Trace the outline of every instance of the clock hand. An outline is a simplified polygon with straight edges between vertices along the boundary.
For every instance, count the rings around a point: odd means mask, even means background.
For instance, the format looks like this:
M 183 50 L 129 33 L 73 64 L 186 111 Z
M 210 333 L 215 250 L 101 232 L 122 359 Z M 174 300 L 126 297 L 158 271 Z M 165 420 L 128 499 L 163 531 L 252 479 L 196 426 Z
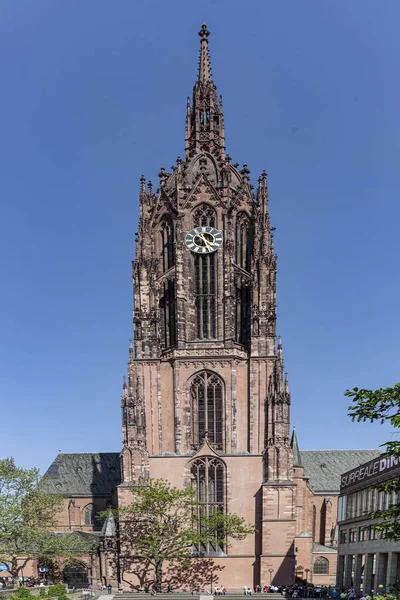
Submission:
M 206 245 L 207 247 L 212 249 L 211 245 L 209 243 L 206 238 L 205 238 L 203 233 L 199 234 L 200 239 L 202 239 Z

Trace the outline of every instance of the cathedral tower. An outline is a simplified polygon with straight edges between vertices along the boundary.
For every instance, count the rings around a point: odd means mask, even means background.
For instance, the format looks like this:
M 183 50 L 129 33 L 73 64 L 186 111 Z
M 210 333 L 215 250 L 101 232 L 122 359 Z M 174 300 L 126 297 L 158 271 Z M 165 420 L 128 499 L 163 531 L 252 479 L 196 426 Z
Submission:
M 276 259 L 268 209 L 267 175 L 264 170 L 254 191 L 247 164 L 239 170 L 226 151 L 222 96 L 218 95 L 211 71 L 207 27 L 203 25 L 200 31 L 200 53 L 198 74 L 191 99 L 187 100 L 185 154 L 170 171 L 160 168 L 157 190 L 142 176 L 140 184 L 140 216 L 132 274 L 134 289 L 134 340 L 129 349 L 128 380 L 124 382 L 122 400 L 123 444 L 121 463 L 123 482 L 119 488 L 120 503 L 124 503 L 127 485 L 143 477 L 168 477 L 175 486 L 196 484 L 205 510 L 220 509 L 237 513 L 256 525 L 257 534 L 226 548 L 203 548 L 205 555 L 214 557 L 224 569 L 223 579 L 231 588 L 263 582 L 291 583 L 294 575 L 295 497 L 293 478 L 293 457 L 289 439 L 290 401 L 288 379 L 284 371 L 281 339 L 276 340 Z

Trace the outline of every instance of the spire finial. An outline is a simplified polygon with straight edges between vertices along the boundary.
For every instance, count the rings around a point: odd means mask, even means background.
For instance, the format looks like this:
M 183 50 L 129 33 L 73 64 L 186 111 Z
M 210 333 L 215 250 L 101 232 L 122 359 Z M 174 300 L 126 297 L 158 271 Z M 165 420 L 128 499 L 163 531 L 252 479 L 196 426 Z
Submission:
M 201 40 L 205 39 L 207 42 L 207 38 L 210 34 L 210 32 L 208 31 L 206 23 L 203 23 L 199 32 L 198 31 L 198 35 L 203 39 Z
M 286 371 L 285 375 L 284 384 L 284 391 L 287 393 L 289 393 L 289 381 L 288 374 Z
M 207 39 L 210 34 L 205 23 L 203 23 L 201 29 L 198 34 L 201 38 L 199 68 L 198 80 L 202 83 L 205 83 L 211 81 L 211 70 L 209 54 L 208 47 L 208 39 Z

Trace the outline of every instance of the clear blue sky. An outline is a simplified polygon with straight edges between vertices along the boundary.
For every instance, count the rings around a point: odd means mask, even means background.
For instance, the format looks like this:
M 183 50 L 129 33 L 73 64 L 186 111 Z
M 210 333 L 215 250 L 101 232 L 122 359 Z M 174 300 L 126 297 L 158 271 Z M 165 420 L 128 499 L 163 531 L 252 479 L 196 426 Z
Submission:
M 0 4 L 0 228 L 0 339 L 1 457 L 13 455 L 21 465 L 47 468 L 58 452 L 120 451 L 120 394 L 132 329 L 131 261 L 138 214 L 139 177 L 143 173 L 157 185 L 159 166 L 169 167 L 183 151 L 186 96 L 190 95 L 197 71 L 200 24 L 205 20 L 211 32 L 210 45 L 214 78 L 224 98 L 227 148 L 234 161 L 248 163 L 254 183 L 264 167 L 269 174 L 270 208 L 279 259 L 278 284 L 278 329 L 281 334 L 292 393 L 292 424 L 296 424 L 301 448 L 372 448 L 391 436 L 390 429 L 376 425 L 354 425 L 346 415 L 345 388 L 388 386 L 400 380 L 399 269 L 399 207 L 400 5 L 399 1 L 255 1 L 217 0 L 191 1 L 3 0 Z

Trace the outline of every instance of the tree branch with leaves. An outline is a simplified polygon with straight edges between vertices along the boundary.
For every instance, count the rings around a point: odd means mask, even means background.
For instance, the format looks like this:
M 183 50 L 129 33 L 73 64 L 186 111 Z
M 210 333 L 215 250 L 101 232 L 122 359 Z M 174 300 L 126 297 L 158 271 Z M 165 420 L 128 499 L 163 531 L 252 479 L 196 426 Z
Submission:
M 16 465 L 13 458 L 0 459 L 0 562 L 9 562 L 11 566 L 11 574 L 15 583 L 19 577 L 27 563 L 33 558 L 38 558 L 44 561 L 55 560 L 63 556 L 67 561 L 77 552 L 84 552 L 89 551 L 89 544 L 74 534 L 66 534 L 56 533 L 58 525 L 60 513 L 63 507 L 63 496 L 46 493 L 45 482 L 41 477 L 38 469 L 24 469 Z
M 152 567 L 154 576 L 153 582 L 159 590 L 163 583 L 171 583 L 163 581 L 164 565 L 168 563 L 169 577 L 175 564 L 181 573 L 188 572 L 193 566 L 193 561 L 196 555 L 195 549 L 202 545 L 223 543 L 229 547 L 231 539 L 243 539 L 249 534 L 255 532 L 254 528 L 237 515 L 218 511 L 208 516 L 201 516 L 201 528 L 199 524 L 200 512 L 195 489 L 188 487 L 181 489 L 173 487 L 168 481 L 161 479 L 148 479 L 130 487 L 132 498 L 130 504 L 115 511 L 119 524 L 121 553 L 126 557 L 131 556 L 131 563 L 137 571 L 138 563 Z
M 400 431 L 400 383 L 396 383 L 393 387 L 383 388 L 375 390 L 360 389 L 356 387 L 351 390 L 346 390 L 345 395 L 352 399 L 352 404 L 349 408 L 349 415 L 353 421 L 362 422 L 371 422 L 390 423 L 398 435 Z M 393 478 L 380 485 L 378 489 L 388 494 L 397 493 L 397 502 L 392 503 L 387 510 L 374 511 L 371 515 L 373 519 L 379 519 L 378 523 L 374 525 L 374 529 L 379 532 L 387 539 L 394 541 L 400 541 L 400 505 L 399 501 L 400 485 L 400 478 Z M 383 445 L 387 454 L 397 457 L 400 461 L 400 439 L 387 441 Z

